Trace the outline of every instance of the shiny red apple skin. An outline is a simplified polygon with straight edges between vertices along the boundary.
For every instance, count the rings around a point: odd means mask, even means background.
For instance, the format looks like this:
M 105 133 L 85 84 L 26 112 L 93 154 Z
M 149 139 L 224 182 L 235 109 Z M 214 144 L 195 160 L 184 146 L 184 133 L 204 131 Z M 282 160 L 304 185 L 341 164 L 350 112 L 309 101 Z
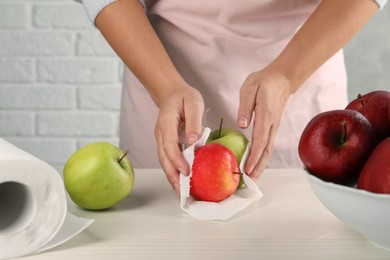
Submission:
M 238 186 L 240 178 L 240 174 L 236 174 L 240 171 L 236 157 L 229 149 L 222 145 L 218 144 L 207 144 L 195 150 L 195 156 L 192 167 L 192 176 L 190 180 L 190 193 L 193 198 L 197 200 L 212 202 L 218 202 L 223 200 L 233 194 L 236 190 Z
M 388 107 L 388 119 L 390 123 L 390 104 Z
M 356 183 L 359 174 L 365 162 L 376 145 L 377 141 L 373 127 L 365 117 L 357 111 L 351 110 L 333 110 L 318 114 L 308 123 L 301 136 L 298 146 L 298 150 L 300 158 L 305 168 L 312 174 L 323 180 L 340 184 L 348 184 L 352 182 Z
M 364 116 L 365 116 L 372 125 L 377 132 L 379 140 L 382 140 L 390 135 L 390 121 L 388 117 L 388 113 L 390 105 L 390 91 L 378 90 L 377 91 L 373 91 L 363 95 L 359 99 L 359 96 L 348 104 L 345 109 L 355 110 L 360 112 Z
M 358 111 L 362 108 L 363 108 L 365 104 L 367 104 L 368 101 L 371 97 L 372 96 L 378 93 L 378 91 L 373 91 L 363 95 L 359 94 L 358 94 L 356 98 L 351 101 L 345 108 L 346 109 L 354 110 Z
M 389 137 L 379 143 L 370 156 L 366 162 L 360 174 L 357 187 L 371 192 L 378 193 L 390 194 L 390 137 Z

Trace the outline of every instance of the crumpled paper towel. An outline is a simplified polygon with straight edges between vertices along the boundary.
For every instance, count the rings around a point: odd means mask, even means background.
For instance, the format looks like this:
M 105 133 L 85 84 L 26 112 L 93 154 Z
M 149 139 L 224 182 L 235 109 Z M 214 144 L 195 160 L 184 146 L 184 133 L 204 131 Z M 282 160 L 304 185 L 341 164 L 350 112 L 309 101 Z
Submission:
M 245 174 L 242 174 L 245 185 L 246 186 L 239 189 L 233 194 L 221 202 L 208 202 L 195 200 L 190 195 L 190 179 L 192 175 L 192 171 L 191 170 L 189 176 L 185 176 L 184 174 L 180 174 L 180 205 L 182 209 L 190 215 L 200 220 L 227 220 L 237 213 L 243 210 L 255 201 L 260 200 L 263 195 L 254 181 Z M 190 167 L 192 166 L 194 158 L 194 153 L 195 149 L 205 144 L 211 132 L 210 128 L 205 128 L 201 137 L 198 141 L 184 150 L 183 155 Z M 243 167 L 249 152 L 249 144 L 240 164 L 241 173 L 243 171 Z
M 91 224 L 95 220 L 76 217 L 67 211 L 67 203 L 65 190 L 63 182 L 58 172 L 51 166 L 28 153 L 20 149 L 0 138 L 0 259 L 7 259 L 19 257 L 32 254 L 36 254 L 62 244 L 79 233 Z

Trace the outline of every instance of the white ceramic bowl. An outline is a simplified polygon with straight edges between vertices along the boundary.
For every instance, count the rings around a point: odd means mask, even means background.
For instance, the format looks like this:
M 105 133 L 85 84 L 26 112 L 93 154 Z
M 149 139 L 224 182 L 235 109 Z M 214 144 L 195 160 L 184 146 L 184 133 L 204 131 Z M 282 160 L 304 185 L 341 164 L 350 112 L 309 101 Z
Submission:
M 390 195 L 384 194 L 377 194 L 351 187 L 335 184 L 330 182 L 326 182 L 312 175 L 306 171 L 309 182 L 314 192 L 318 198 L 328 210 L 329 210 L 338 218 L 348 226 L 362 235 L 375 245 L 387 250 L 390 250 Z

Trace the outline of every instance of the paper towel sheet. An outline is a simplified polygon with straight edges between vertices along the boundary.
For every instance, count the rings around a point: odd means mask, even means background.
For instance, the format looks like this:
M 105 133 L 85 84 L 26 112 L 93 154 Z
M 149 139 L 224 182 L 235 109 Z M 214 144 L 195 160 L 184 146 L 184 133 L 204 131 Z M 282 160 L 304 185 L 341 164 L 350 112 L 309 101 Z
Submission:
M 242 211 L 255 201 L 260 200 L 263 195 L 254 181 L 245 174 L 242 174 L 245 185 L 246 186 L 239 189 L 232 195 L 220 202 L 213 202 L 197 201 L 190 196 L 190 179 L 192 175 L 192 171 L 191 170 L 189 176 L 186 176 L 180 173 L 180 205 L 183 210 L 195 218 L 202 220 L 227 220 L 236 214 Z M 205 145 L 211 131 L 209 128 L 205 128 L 200 139 L 183 151 L 183 155 L 189 165 L 192 166 L 194 158 L 194 152 L 196 148 Z M 249 144 L 240 164 L 241 173 L 243 171 L 243 167 L 248 156 L 250 144 Z
M 74 216 L 67 211 L 67 203 L 65 190 L 63 182 L 58 172 L 51 166 L 28 153 L 0 138 L 0 259 L 9 259 L 37 253 L 54 247 L 63 243 L 79 233 L 92 223 L 93 220 Z

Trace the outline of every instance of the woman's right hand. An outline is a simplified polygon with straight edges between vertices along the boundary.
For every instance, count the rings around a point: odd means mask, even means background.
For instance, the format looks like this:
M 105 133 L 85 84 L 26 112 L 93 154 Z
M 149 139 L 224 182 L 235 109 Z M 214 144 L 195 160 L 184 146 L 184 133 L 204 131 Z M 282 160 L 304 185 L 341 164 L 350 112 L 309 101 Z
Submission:
M 199 91 L 187 85 L 183 87 L 173 88 L 162 96 L 158 101 L 159 113 L 154 132 L 157 143 L 158 157 L 161 165 L 169 182 L 176 193 L 179 197 L 180 192 L 179 177 L 180 172 L 188 176 L 190 169 L 181 152 L 180 134 L 182 131 L 181 127 L 184 125 L 185 129 L 186 144 L 190 145 L 200 138 L 202 131 L 202 119 L 204 111 L 204 101 Z
M 189 174 L 189 168 L 181 153 L 179 146 L 179 129 L 184 123 L 187 144 L 191 144 L 199 138 L 202 130 L 201 121 L 203 116 L 204 106 L 203 99 L 199 92 L 187 84 L 178 72 L 161 42 L 150 23 L 142 5 L 136 0 L 131 1 L 116 1 L 103 9 L 96 18 L 96 25 L 109 43 L 125 64 L 136 76 L 148 91 L 155 104 L 160 110 L 155 128 L 155 135 L 157 143 L 159 161 L 173 189 L 179 194 L 179 172 Z

